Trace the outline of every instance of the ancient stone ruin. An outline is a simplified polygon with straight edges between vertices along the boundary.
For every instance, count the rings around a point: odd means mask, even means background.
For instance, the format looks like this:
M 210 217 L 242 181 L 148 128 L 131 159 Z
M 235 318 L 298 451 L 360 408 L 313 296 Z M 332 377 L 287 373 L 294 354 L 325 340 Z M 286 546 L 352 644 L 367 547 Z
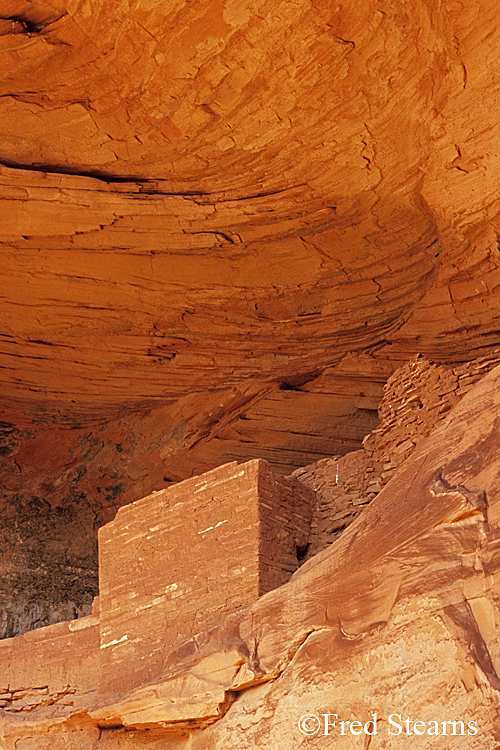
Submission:
M 298 566 L 297 552 L 306 548 L 315 500 L 314 492 L 294 479 L 274 476 L 266 462 L 255 460 L 242 465 L 229 464 L 121 508 L 114 521 L 101 528 L 99 538 L 101 691 L 115 693 L 148 682 L 162 672 L 165 653 L 200 631 L 217 625 L 224 616 L 256 601 L 259 596 L 285 583 Z
M 227 746 L 230 742 L 249 748 L 289 726 L 291 736 L 298 743 L 311 722 L 335 714 L 357 731 L 358 720 L 388 737 L 385 747 L 395 747 L 389 730 L 403 727 L 402 711 L 418 735 L 423 726 L 438 738 L 438 746 L 460 747 L 466 733 L 472 747 L 493 747 L 498 727 L 498 609 L 500 510 L 499 366 L 482 379 L 440 422 L 337 541 L 300 567 L 297 552 L 305 548 L 316 494 L 297 479 L 276 476 L 264 461 L 226 465 L 125 506 L 100 532 L 100 592 L 92 615 L 43 628 L 0 642 L 1 698 L 0 738 L 4 747 L 79 748 L 111 747 L 196 748 Z M 433 369 L 418 362 L 417 371 Z
M 20 732 L 19 721 L 27 717 L 38 726 L 72 722 L 73 716 L 94 711 L 162 678 L 167 655 L 175 648 L 201 631 L 217 627 L 225 617 L 254 602 L 263 594 L 285 583 L 298 566 L 297 552 L 307 544 L 315 498 L 314 492 L 293 478 L 276 477 L 264 461 L 255 460 L 242 465 L 229 464 L 128 505 L 112 521 L 100 530 L 100 593 L 91 615 L 31 632 L 23 637 L 0 641 L 1 705 L 7 720 L 2 729 L 13 743 Z M 121 724 L 118 714 L 96 723 Z M 181 647 L 187 653 L 196 641 Z
M 499 750 L 499 623 L 500 153 L 499 96 L 500 4 L 495 0 L 83 0 L 0 0 L 0 750 L 324 750 Z

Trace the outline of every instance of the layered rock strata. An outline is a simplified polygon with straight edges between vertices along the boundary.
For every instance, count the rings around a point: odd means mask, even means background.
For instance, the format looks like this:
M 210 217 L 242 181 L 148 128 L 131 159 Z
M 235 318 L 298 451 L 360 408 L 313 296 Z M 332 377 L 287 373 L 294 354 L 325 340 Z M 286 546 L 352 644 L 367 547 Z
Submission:
M 181 408 L 183 399 L 232 388 L 243 399 L 251 392 L 264 399 L 269 385 L 297 383 L 336 365 L 348 352 L 371 352 L 383 363 L 400 364 L 419 351 L 442 362 L 459 363 L 499 345 L 499 176 L 496 66 L 500 24 L 495 0 L 482 0 L 470 8 L 451 1 L 432 8 L 423 0 L 348 1 L 335 8 L 316 0 L 293 3 L 255 0 L 243 6 L 236 0 L 132 4 L 90 0 L 41 3 L 11 0 L 0 17 L 0 234 L 2 275 L 0 373 L 3 406 L 28 417 L 53 417 L 57 423 L 88 426 L 99 434 L 110 419 L 166 405 Z M 219 415 L 221 428 L 232 407 L 227 402 Z M 197 417 L 190 418 L 186 429 L 197 430 Z M 203 414 L 208 422 L 212 408 L 206 403 Z
M 499 141 L 496 72 L 500 35 L 499 8 L 495 0 L 480 0 L 471 6 L 448 1 L 435 7 L 422 0 L 349 0 L 336 7 L 322 1 L 229 0 L 110 2 L 106 0 L 8 1 L 0 9 L 0 439 L 2 508 L 0 603 L 16 599 L 19 608 L 5 610 L 0 632 L 9 635 L 68 616 L 85 614 L 97 589 L 96 530 L 122 506 L 152 491 L 225 463 L 261 455 L 284 473 L 327 457 L 360 449 L 362 438 L 374 428 L 384 381 L 417 351 L 441 365 L 458 366 L 499 346 Z

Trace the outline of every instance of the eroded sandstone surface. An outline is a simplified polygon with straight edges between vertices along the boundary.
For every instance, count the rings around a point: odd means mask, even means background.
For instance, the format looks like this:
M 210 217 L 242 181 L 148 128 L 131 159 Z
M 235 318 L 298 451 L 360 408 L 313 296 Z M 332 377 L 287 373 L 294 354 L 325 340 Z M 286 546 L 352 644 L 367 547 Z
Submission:
M 375 428 L 383 385 L 394 370 L 418 353 L 450 369 L 491 354 L 499 344 L 499 161 L 497 53 L 500 33 L 499 5 L 492 0 L 471 3 L 380 0 L 342 2 L 253 0 L 141 0 L 132 4 L 102 0 L 4 0 L 0 4 L 0 473 L 3 512 L 2 570 L 7 596 L 17 598 L 19 611 L 2 619 L 1 632 L 8 635 L 64 617 L 87 613 L 97 589 L 96 532 L 122 506 L 162 487 L 234 460 L 263 457 L 282 473 L 363 448 L 361 440 Z M 39 608 L 42 588 L 50 606 Z
M 383 361 L 404 361 L 418 350 L 435 359 L 458 361 L 498 342 L 498 147 L 496 59 L 499 30 L 497 3 L 486 0 L 468 6 L 446 1 L 437 8 L 421 0 L 347 3 L 204 0 L 199 2 L 146 0 L 134 4 L 62 0 L 58 4 L 5 1 L 0 44 L 1 71 L 0 229 L 5 286 L 2 293 L 3 341 L 0 355 L 3 398 L 11 406 L 73 422 L 177 401 L 189 394 L 232 388 L 243 399 L 251 387 L 261 395 L 269 383 L 302 384 L 350 352 L 376 348 Z
M 87 686 L 98 680 L 92 600 L 98 592 L 97 533 L 125 504 L 226 463 L 263 457 L 283 475 L 298 469 L 301 479 L 317 489 L 318 502 L 303 580 L 312 600 L 301 590 L 298 620 L 323 596 L 307 573 L 338 548 L 346 566 L 331 573 L 365 601 L 372 563 L 355 544 L 359 530 L 395 492 L 394 518 L 410 501 L 408 469 L 453 414 L 461 414 L 459 400 L 475 380 L 494 365 L 500 343 L 499 313 L 500 145 L 498 119 L 500 12 L 497 0 L 429 2 L 425 0 L 296 0 L 116 0 L 0 0 L 0 581 L 0 637 L 13 636 L 40 627 L 63 620 L 52 657 L 78 632 L 88 653 L 81 664 Z M 467 593 L 468 601 L 429 594 L 419 563 L 454 579 L 455 551 L 474 541 L 480 514 L 438 543 L 426 523 L 429 497 L 455 504 L 454 485 L 443 474 L 445 491 L 424 475 L 418 533 L 426 550 L 408 545 L 404 571 L 412 602 L 399 587 L 384 634 L 388 642 L 368 658 L 388 665 L 405 642 L 414 673 L 427 675 L 421 690 L 463 698 L 462 707 L 485 704 L 484 733 L 468 745 L 494 750 L 492 707 L 496 689 L 483 642 L 493 644 L 496 617 L 480 595 Z M 273 666 L 262 672 L 277 679 L 241 692 L 232 690 L 233 656 L 207 646 L 223 710 L 238 695 L 231 711 L 247 737 L 243 741 L 226 719 L 192 740 L 201 747 L 258 742 L 320 745 L 319 739 L 278 739 L 287 714 L 279 686 L 317 681 L 320 660 L 331 676 L 341 662 L 363 675 L 366 653 L 354 651 L 382 631 L 352 637 L 339 614 L 334 653 L 327 648 L 334 625 L 308 633 L 303 650 L 289 647 L 286 678 Z M 63 747 L 166 746 L 159 720 L 149 732 L 105 727 L 110 712 L 88 719 L 67 719 Z M 45 683 L 20 682 L 0 700 L 44 706 L 69 705 L 67 672 L 62 671 L 50 696 Z M 365 540 L 374 556 L 373 591 L 396 590 L 381 538 L 372 529 Z M 451 664 L 448 682 L 433 682 L 418 649 Z M 252 615 L 263 631 L 276 625 L 284 649 L 289 633 L 265 608 L 266 596 Z M 35 728 L 33 736 L 11 734 L 27 750 L 56 746 Z M 422 630 L 409 636 L 414 608 L 422 610 Z M 403 665 L 400 658 L 387 680 L 395 691 Z M 318 642 L 314 667 L 300 659 Z M 27 649 L 25 674 L 36 674 Z M 477 461 L 490 460 L 486 442 Z M 401 696 L 414 695 L 405 681 Z
M 5 640 L 0 648 L 3 673 L 7 678 L 0 711 L 0 737 L 5 748 L 161 748 L 298 747 L 367 747 L 464 748 L 495 750 L 499 740 L 499 641 L 500 435 L 499 366 L 482 379 L 416 449 L 377 497 L 335 542 L 302 566 L 289 582 L 230 614 L 223 614 L 218 624 L 165 651 L 154 672 L 144 675 L 143 650 L 150 648 L 149 621 L 157 629 L 156 600 L 149 583 L 142 589 L 141 576 L 156 575 L 160 586 L 164 575 L 146 550 L 158 526 L 144 534 L 143 556 L 130 571 L 130 591 L 144 595 L 137 600 L 143 621 L 144 643 L 130 619 L 131 643 L 125 635 L 106 641 L 111 632 L 103 626 L 103 601 L 93 616 L 35 631 L 18 639 Z M 141 543 L 151 508 L 151 523 L 158 523 L 161 493 L 129 507 L 109 528 L 118 523 L 117 547 Z M 125 569 L 118 578 L 119 558 L 104 552 L 103 563 L 120 586 L 102 589 L 106 609 L 130 608 Z M 195 485 L 210 497 L 210 482 L 215 480 L 213 509 L 217 512 L 220 479 L 261 476 L 254 468 L 232 466 L 184 483 L 185 492 Z M 300 729 L 333 714 L 356 730 L 341 737 L 338 724 L 306 735 Z M 108 673 L 108 647 L 125 649 L 127 660 Z M 263 507 L 272 506 L 272 483 L 265 472 Z M 104 530 L 103 539 L 108 545 L 115 537 Z M 221 524 L 217 544 L 226 545 Z M 188 589 L 179 607 L 190 601 Z M 361 737 L 356 720 L 367 729 Z M 306 714 L 310 723 L 298 725 Z M 197 597 L 198 578 L 192 596 Z

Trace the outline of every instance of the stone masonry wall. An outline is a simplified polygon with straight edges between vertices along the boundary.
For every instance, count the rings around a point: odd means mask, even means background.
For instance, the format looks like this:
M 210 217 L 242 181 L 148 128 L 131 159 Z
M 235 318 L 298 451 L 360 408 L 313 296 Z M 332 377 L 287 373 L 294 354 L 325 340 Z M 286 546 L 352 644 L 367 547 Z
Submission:
M 363 449 L 343 456 L 334 456 L 297 470 L 292 474 L 317 492 L 317 504 L 311 527 L 311 535 L 306 557 L 307 559 L 334 541 L 388 482 L 421 441 L 425 439 L 439 422 L 484 375 L 500 363 L 500 351 L 495 351 L 491 355 L 473 360 L 452 368 L 432 363 L 419 355 L 397 370 L 387 381 L 379 408 L 380 424 L 363 440 Z
M 258 552 L 259 570 L 259 596 L 284 584 L 298 567 L 298 563 L 308 545 L 315 497 L 312 493 L 306 498 L 301 491 L 303 486 L 298 482 L 290 482 L 290 478 L 274 475 L 266 461 L 258 461 L 259 476 L 257 485 L 258 493 L 259 525 L 259 548 Z
M 254 601 L 262 594 L 284 583 L 298 566 L 297 549 L 307 544 L 315 494 L 292 478 L 275 477 L 266 462 L 255 460 L 242 465 L 229 464 L 156 493 L 120 509 L 115 519 L 99 531 L 102 691 L 112 692 L 143 683 L 162 671 L 164 653 L 200 630 L 212 627 L 226 614 Z
M 363 446 L 372 459 L 382 464 L 381 481 L 384 486 L 399 467 L 411 454 L 416 446 L 429 435 L 436 425 L 484 375 L 500 363 L 500 351 L 491 355 L 465 363 L 453 368 L 434 364 L 419 355 L 397 371 L 388 379 L 379 409 L 380 425 L 371 432 L 363 441 Z
M 0 708 L 8 714 L 25 715 L 35 710 L 52 707 L 56 710 L 74 709 L 77 697 L 96 690 L 99 678 L 99 618 L 94 614 L 74 621 L 59 623 L 33 631 L 21 636 L 0 641 Z M 0 734 L 0 747 L 3 747 Z
M 230 464 L 156 493 L 121 509 L 114 521 L 103 527 L 100 533 L 101 594 L 94 601 L 93 614 L 74 621 L 58 623 L 0 642 L 0 720 L 0 749 L 6 735 L 15 737 L 21 723 L 37 716 L 43 725 L 65 715 L 85 713 L 91 707 L 112 701 L 115 693 L 124 694 L 160 675 L 164 659 L 177 644 L 216 625 L 227 614 L 255 601 L 260 595 L 287 581 L 298 565 L 296 552 L 307 544 L 315 494 L 298 480 L 274 475 L 266 461 L 254 460 L 242 465 Z

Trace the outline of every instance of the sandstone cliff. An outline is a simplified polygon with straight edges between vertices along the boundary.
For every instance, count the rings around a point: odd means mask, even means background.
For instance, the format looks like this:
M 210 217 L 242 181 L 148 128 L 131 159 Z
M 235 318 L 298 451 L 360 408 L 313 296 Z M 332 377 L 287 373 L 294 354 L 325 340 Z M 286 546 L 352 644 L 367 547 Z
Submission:
M 97 590 L 95 532 L 125 504 L 152 491 L 233 460 L 263 457 L 284 473 L 322 459 L 355 451 L 375 426 L 384 381 L 416 352 L 452 369 L 490 353 L 499 345 L 498 142 L 496 62 L 500 28 L 496 1 L 427 3 L 423 0 L 352 0 L 336 5 L 318 0 L 277 3 L 273 0 L 141 0 L 132 4 L 99 0 L 4 0 L 0 5 L 0 317 L 0 469 L 5 526 L 2 532 L 4 581 L 11 592 L 26 592 L 14 619 L 30 627 L 52 621 L 37 605 L 43 587 L 56 619 L 86 613 Z M 4 618 L 2 633 L 17 633 L 15 622 Z M 62 602 L 57 585 L 69 593 Z
M 466 712 L 485 704 L 482 736 L 468 738 L 471 747 L 496 748 L 494 724 L 496 615 L 480 592 L 483 579 L 469 552 L 483 559 L 485 588 L 496 584 L 491 530 L 479 526 L 485 513 L 466 510 L 477 492 L 495 493 L 489 477 L 475 480 L 476 461 L 494 464 L 488 440 L 468 456 L 461 481 L 417 471 L 416 457 L 430 451 L 452 462 L 453 446 L 445 455 L 444 423 L 480 431 L 496 411 L 494 396 L 459 402 L 472 384 L 498 361 L 499 333 L 500 135 L 498 121 L 500 10 L 496 0 L 362 0 L 195 0 L 0 0 L 0 572 L 0 637 L 11 636 L 63 620 L 53 654 L 81 626 L 81 643 L 93 653 L 96 623 L 88 625 L 94 596 L 98 593 L 97 531 L 130 502 L 225 463 L 263 457 L 283 475 L 295 470 L 319 495 L 308 556 L 330 546 L 308 562 L 285 593 L 266 596 L 247 617 L 272 640 L 262 673 L 277 679 L 238 693 L 226 684 L 234 664 L 224 656 L 219 695 L 224 708 L 239 694 L 226 718 L 193 739 L 194 747 L 260 743 L 321 746 L 320 740 L 279 734 L 291 715 L 284 702 L 287 685 L 315 685 L 323 660 L 325 672 L 359 674 L 379 660 L 389 663 L 386 694 L 416 710 L 419 689 L 428 706 L 433 689 Z M 335 610 L 326 626 L 313 607 L 324 601 L 321 567 L 342 581 L 374 617 L 380 602 L 382 623 L 366 636 Z M 140 735 L 106 728 L 95 707 L 92 720 L 67 719 L 75 734 L 56 741 L 79 747 L 165 744 L 161 722 Z M 50 707 L 68 701 L 68 681 L 58 673 L 52 704 L 44 684 L 20 683 L 0 700 Z M 425 651 L 450 668 L 441 684 L 416 657 Z M 27 749 L 55 746 L 34 727 L 32 735 L 8 735 Z M 283 625 L 266 601 L 292 606 L 282 595 L 301 602 Z M 403 534 L 402 548 L 385 548 L 384 513 L 395 535 Z M 87 684 L 99 679 L 95 660 L 85 665 Z M 220 652 L 209 644 L 209 663 L 217 673 Z M 461 557 L 466 594 L 456 595 Z M 415 676 L 395 694 L 399 674 Z M 433 497 L 445 515 L 432 521 Z M 293 628 L 307 639 L 299 651 Z M 345 590 L 327 593 L 342 604 Z M 288 655 L 277 658 L 273 637 Z M 328 712 L 330 694 L 316 705 Z M 228 717 L 246 730 L 240 736 Z
M 125 3 L 9 0 L 5 3 L 0 39 L 1 78 L 0 223 L 4 285 L 0 307 L 4 323 L 0 360 L 4 403 L 30 413 L 78 423 L 185 399 L 188 394 L 220 391 L 219 413 L 207 404 L 204 421 L 219 433 L 234 423 L 255 397 L 265 398 L 271 383 L 299 389 L 351 351 L 376 350 L 375 359 L 404 362 L 417 350 L 440 361 L 461 361 L 498 342 L 498 145 L 496 60 L 500 27 L 496 2 L 429 4 L 423 0 L 343 3 L 215 0 Z M 176 450 L 183 441 L 174 424 L 167 428 Z M 265 410 L 282 415 L 285 407 L 277 398 Z M 185 435 L 200 428 L 190 414 Z M 261 445 L 271 444 L 263 429 L 258 436 Z M 301 397 L 305 408 L 316 399 Z

